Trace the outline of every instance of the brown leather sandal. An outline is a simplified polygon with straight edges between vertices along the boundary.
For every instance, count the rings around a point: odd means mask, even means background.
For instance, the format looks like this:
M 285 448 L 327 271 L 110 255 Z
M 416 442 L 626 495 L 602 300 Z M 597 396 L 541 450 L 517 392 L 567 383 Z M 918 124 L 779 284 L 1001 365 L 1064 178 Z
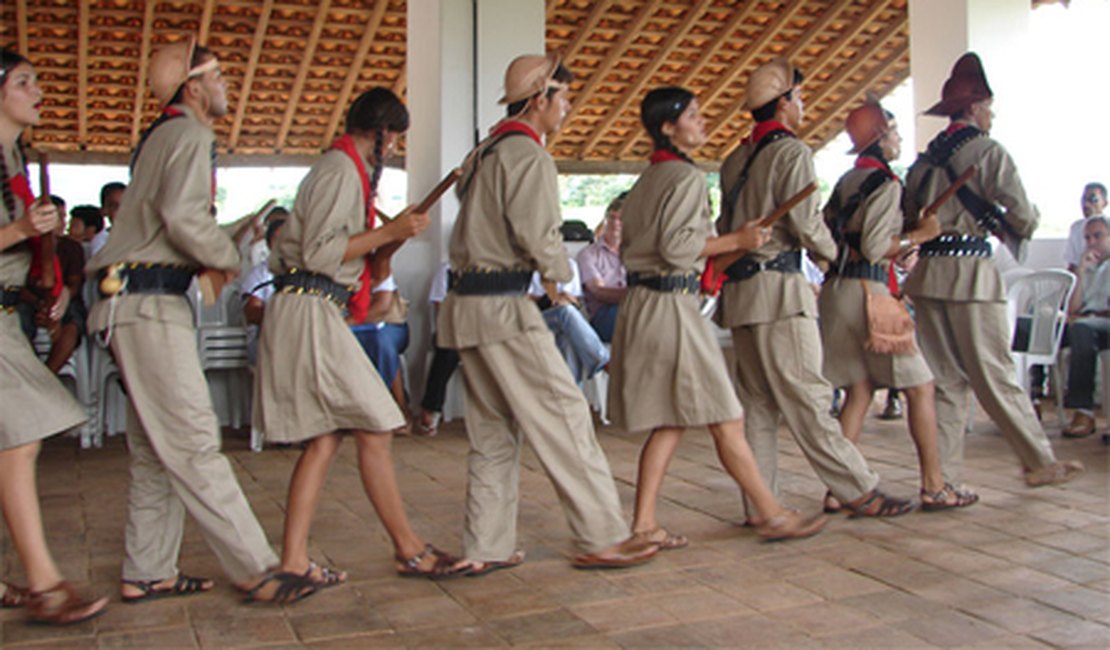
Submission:
M 28 589 L 4 581 L 0 581 L 0 587 L 3 591 L 0 595 L 0 608 L 15 608 L 24 607 L 27 603 L 30 597 L 30 593 Z
M 63 581 L 52 588 L 41 592 L 31 592 L 26 606 L 29 614 L 28 619 L 31 623 L 47 625 L 68 625 L 86 621 L 102 613 L 108 602 L 107 596 L 92 600 L 82 597 L 70 583 Z
M 935 512 L 949 509 L 966 507 L 978 503 L 980 496 L 971 490 L 960 490 L 946 482 L 940 491 L 932 492 L 922 488 L 920 492 L 921 500 L 921 510 L 925 512 Z M 950 495 L 955 500 L 949 501 Z
M 398 564 L 396 569 L 398 574 L 403 577 L 417 577 L 435 580 L 446 579 L 457 577 L 465 573 L 465 567 L 455 567 L 461 560 L 436 548 L 428 543 L 423 551 L 410 558 L 405 558 L 399 555 L 394 556 Z M 420 566 L 429 557 L 434 558 L 434 562 L 430 568 L 425 569 Z

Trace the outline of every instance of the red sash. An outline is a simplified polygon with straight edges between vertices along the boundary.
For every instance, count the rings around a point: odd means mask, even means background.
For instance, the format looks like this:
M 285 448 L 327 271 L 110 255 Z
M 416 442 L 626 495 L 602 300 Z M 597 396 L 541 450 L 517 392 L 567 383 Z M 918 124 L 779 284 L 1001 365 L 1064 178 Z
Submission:
M 27 175 L 21 174 L 10 176 L 9 183 L 12 193 L 22 202 L 25 213 L 29 210 L 35 199 Z M 37 236 L 30 239 L 32 256 L 29 271 L 30 284 L 37 285 L 42 276 L 42 256 L 41 237 Z M 54 285 L 50 291 L 50 295 L 55 298 L 60 295 L 63 285 L 61 265 L 56 262 L 53 266 L 55 280 Z
M 366 217 L 366 230 L 372 230 L 375 225 L 375 214 L 372 190 L 364 159 L 356 149 L 353 138 L 350 134 L 345 134 L 339 138 L 332 144 L 331 149 L 342 151 L 353 161 L 358 171 L 365 201 Z M 352 296 L 348 303 L 348 309 L 351 322 L 362 323 L 366 319 L 370 305 L 372 277 L 370 255 L 364 257 L 364 266 L 359 278 L 359 288 Z

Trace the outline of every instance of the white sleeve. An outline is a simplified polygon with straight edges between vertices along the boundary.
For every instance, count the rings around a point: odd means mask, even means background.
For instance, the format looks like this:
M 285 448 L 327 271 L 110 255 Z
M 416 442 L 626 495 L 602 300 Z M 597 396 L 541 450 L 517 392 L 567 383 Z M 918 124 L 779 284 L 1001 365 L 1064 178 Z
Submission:
M 372 293 L 387 292 L 397 291 L 397 285 L 393 275 L 390 275 L 378 285 L 372 288 Z
M 449 264 L 445 262 L 434 277 L 431 285 L 428 299 L 430 303 L 437 303 L 442 302 L 446 297 L 447 291 Z
M 570 281 L 566 283 L 560 283 L 557 290 L 561 293 L 565 293 L 576 298 L 580 298 L 584 296 L 581 281 L 579 267 L 575 258 L 569 257 L 568 261 L 570 265 L 572 273 L 572 277 Z
M 529 288 L 529 294 L 533 296 L 543 296 L 545 292 L 542 285 L 541 277 L 538 271 L 533 271 L 532 278 Z

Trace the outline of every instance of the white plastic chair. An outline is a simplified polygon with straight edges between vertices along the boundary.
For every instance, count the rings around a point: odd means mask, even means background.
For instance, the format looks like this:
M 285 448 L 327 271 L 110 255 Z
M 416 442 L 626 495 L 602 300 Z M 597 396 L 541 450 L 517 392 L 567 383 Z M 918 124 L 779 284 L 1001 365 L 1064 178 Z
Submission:
M 241 428 L 249 420 L 251 393 L 246 328 L 239 326 L 204 326 L 197 329 L 198 351 L 201 367 L 209 381 L 209 387 L 213 395 L 213 402 L 217 408 L 221 404 L 220 395 L 217 391 L 222 387 L 227 407 L 227 423 L 234 428 Z M 228 371 L 218 378 L 208 376 L 214 371 Z
M 610 424 L 607 407 L 607 397 L 609 381 L 609 376 L 606 370 L 602 369 L 584 382 L 583 386 L 583 390 L 588 402 L 593 409 L 598 412 L 599 420 L 605 425 Z M 607 350 L 611 350 L 611 344 L 604 344 Z
M 104 434 L 113 435 L 126 426 L 126 396 L 123 391 L 120 371 L 109 350 L 95 343 L 90 346 L 91 350 L 91 387 L 94 392 L 90 397 L 95 406 L 91 439 L 92 447 L 102 447 Z
M 100 445 L 96 443 L 96 407 L 91 379 L 89 353 L 86 339 L 83 339 L 58 373 L 59 379 L 70 385 L 71 389 L 87 418 L 86 422 L 73 432 L 79 436 L 82 449 Z M 47 359 L 53 345 L 48 331 L 41 327 L 36 330 L 36 334 L 33 344 L 36 354 L 44 363 Z
M 1068 311 L 1068 305 L 1075 283 L 1075 275 L 1065 270 L 1045 270 L 1030 273 L 1014 279 L 1007 292 L 1007 307 L 1011 325 L 1015 327 L 1019 318 L 1028 318 L 1030 324 L 1027 350 L 1011 352 L 1016 367 L 1018 383 L 1028 391 L 1030 382 L 1029 368 L 1034 365 L 1051 366 L 1058 416 L 1061 426 L 1065 425 L 1063 401 L 1064 384 L 1060 367 L 1057 361 Z

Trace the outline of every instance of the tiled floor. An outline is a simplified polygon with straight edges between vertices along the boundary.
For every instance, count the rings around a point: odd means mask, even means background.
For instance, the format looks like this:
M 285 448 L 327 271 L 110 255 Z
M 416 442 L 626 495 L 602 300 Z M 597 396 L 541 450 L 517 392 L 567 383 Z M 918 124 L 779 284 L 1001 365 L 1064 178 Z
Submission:
M 58 629 L 26 626 L 19 611 L 0 611 L 0 643 L 5 647 L 142 647 L 442 647 L 473 646 L 887 648 L 958 647 L 1110 647 L 1110 489 L 1106 447 L 1097 437 L 1076 441 L 1051 436 L 1060 457 L 1086 461 L 1089 474 L 1063 488 L 1025 489 L 1013 454 L 989 422 L 981 421 L 967 441 L 967 476 L 984 500 L 966 511 L 935 514 L 916 513 L 890 520 L 849 520 L 839 515 L 816 539 L 767 545 L 739 526 L 738 490 L 720 469 L 705 431 L 689 432 L 664 486 L 663 523 L 691 537 L 689 548 L 662 554 L 650 566 L 619 572 L 579 572 L 568 566 L 568 533 L 552 489 L 532 457 L 526 455 L 521 480 L 520 542 L 529 555 L 521 567 L 480 578 L 435 582 L 402 579 L 392 575 L 391 548 L 360 487 L 349 441 L 331 475 L 312 537 L 314 558 L 351 571 L 351 582 L 287 608 L 241 605 L 192 525 L 182 552 L 182 569 L 221 579 L 211 594 L 131 606 L 114 602 L 106 614 L 87 624 Z M 115 594 L 122 548 L 127 459 L 119 436 L 101 450 L 79 451 L 72 440 L 53 440 L 43 452 L 40 482 L 50 541 L 67 575 L 86 582 L 96 591 Z M 396 462 L 411 517 L 420 533 L 446 549 L 459 551 L 467 442 L 457 422 L 432 439 L 400 438 L 395 443 Z M 244 439 L 232 438 L 227 444 L 243 485 L 272 542 L 280 542 L 286 482 L 297 454 L 289 450 L 247 451 Z M 862 445 L 889 491 L 906 496 L 916 491 L 916 460 L 903 422 L 885 423 L 869 417 Z M 782 441 L 785 501 L 806 510 L 817 509 L 823 490 L 791 441 Z M 603 428 L 600 435 L 628 510 L 641 437 Z M 6 577 L 21 577 L 4 530 L 0 539 Z

